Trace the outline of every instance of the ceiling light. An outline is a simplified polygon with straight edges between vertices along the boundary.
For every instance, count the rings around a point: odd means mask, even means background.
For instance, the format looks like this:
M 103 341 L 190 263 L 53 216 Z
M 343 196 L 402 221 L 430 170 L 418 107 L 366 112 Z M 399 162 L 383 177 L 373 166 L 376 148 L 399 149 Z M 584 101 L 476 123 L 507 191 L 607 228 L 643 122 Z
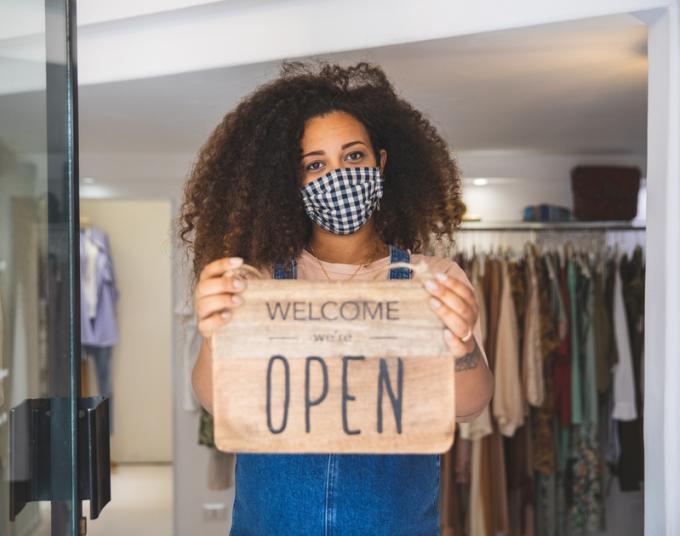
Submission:
M 486 186 L 488 183 L 488 179 L 484 178 L 474 178 L 472 182 L 473 182 L 473 185 L 478 186 Z

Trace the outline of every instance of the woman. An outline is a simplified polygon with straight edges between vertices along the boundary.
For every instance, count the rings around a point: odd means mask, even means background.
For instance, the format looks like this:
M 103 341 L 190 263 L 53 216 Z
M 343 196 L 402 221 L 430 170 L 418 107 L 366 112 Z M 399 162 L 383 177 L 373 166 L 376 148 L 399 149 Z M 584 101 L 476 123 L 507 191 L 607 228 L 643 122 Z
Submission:
M 493 382 L 482 347 L 477 307 L 471 285 L 461 268 L 453 260 L 420 254 L 432 237 L 450 236 L 461 221 L 460 175 L 445 143 L 427 119 L 397 95 L 381 68 L 365 63 L 345 68 L 335 65 L 285 62 L 280 77 L 258 88 L 228 113 L 202 149 L 186 187 L 181 219 L 181 235 L 193 252 L 196 281 L 194 295 L 198 326 L 204 340 L 192 376 L 193 387 L 203 406 L 212 413 L 210 336 L 234 315 L 244 300 L 246 281 L 222 276 L 226 269 L 248 262 L 274 278 L 296 277 L 313 280 L 361 280 L 388 276 L 387 264 L 394 261 L 425 262 L 436 277 L 426 283 L 433 309 L 441 319 L 445 338 L 456 361 L 456 420 L 471 421 L 485 408 L 492 394 Z M 260 455 L 237 455 L 236 488 L 231 535 L 249 534 L 438 535 L 439 455 Z M 389 270 L 389 277 L 410 277 L 410 269 Z

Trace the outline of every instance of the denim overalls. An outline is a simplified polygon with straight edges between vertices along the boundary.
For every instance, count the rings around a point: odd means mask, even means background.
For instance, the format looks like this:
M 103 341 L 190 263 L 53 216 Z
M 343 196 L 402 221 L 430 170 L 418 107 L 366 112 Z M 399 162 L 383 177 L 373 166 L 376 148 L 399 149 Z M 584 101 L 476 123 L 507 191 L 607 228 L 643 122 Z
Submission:
M 439 455 L 298 454 L 244 454 L 237 454 L 236 467 L 236 490 L 230 536 L 438 536 L 439 532 L 438 508 L 440 459 Z M 297 278 L 296 264 L 294 259 L 288 268 L 278 264 L 274 268 L 274 279 Z M 391 262 L 410 261 L 409 253 L 389 245 Z M 389 275 L 390 279 L 409 279 L 412 272 L 405 268 L 392 268 Z

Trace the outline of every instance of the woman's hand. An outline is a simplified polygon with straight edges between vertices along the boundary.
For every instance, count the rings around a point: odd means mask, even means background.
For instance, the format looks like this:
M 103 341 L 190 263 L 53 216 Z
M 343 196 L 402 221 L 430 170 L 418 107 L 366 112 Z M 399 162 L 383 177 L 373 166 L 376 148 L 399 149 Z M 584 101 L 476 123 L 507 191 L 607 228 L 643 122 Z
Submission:
M 456 421 L 461 422 L 470 422 L 479 416 L 491 399 L 494 389 L 494 378 L 483 357 L 482 351 L 472 334 L 479 314 L 479 309 L 473 290 L 463 282 L 442 273 L 437 273 L 434 280 L 430 279 L 425 282 L 425 288 L 432 294 L 431 303 L 432 308 L 445 324 L 444 336 L 455 359 Z
M 221 326 L 228 322 L 232 315 L 232 309 L 243 303 L 243 297 L 238 294 L 246 288 L 246 280 L 222 275 L 228 270 L 239 267 L 243 263 L 243 259 L 239 257 L 226 257 L 207 264 L 202 270 L 194 292 L 194 306 L 198 321 L 197 327 L 202 336 L 207 339 Z
M 478 317 L 479 311 L 474 292 L 464 283 L 441 272 L 435 275 L 435 279 L 430 279 L 425 282 L 425 288 L 434 296 L 430 299 L 431 307 L 441 319 L 445 325 L 444 336 L 455 358 L 462 358 L 474 352 L 476 345 L 472 332 Z

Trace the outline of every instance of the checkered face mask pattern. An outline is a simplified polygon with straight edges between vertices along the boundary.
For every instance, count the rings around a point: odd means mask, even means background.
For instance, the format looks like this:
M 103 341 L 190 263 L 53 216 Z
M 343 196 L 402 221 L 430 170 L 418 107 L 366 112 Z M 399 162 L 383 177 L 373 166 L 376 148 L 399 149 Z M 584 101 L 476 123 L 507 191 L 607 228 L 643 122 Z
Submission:
M 310 219 L 329 232 L 342 235 L 351 234 L 355 232 L 364 225 L 371 215 L 379 206 L 379 201 L 383 194 L 383 187 L 384 179 L 381 174 L 379 167 L 356 167 L 352 168 L 339 168 L 329 172 L 304 186 L 300 189 L 305 208 Z

